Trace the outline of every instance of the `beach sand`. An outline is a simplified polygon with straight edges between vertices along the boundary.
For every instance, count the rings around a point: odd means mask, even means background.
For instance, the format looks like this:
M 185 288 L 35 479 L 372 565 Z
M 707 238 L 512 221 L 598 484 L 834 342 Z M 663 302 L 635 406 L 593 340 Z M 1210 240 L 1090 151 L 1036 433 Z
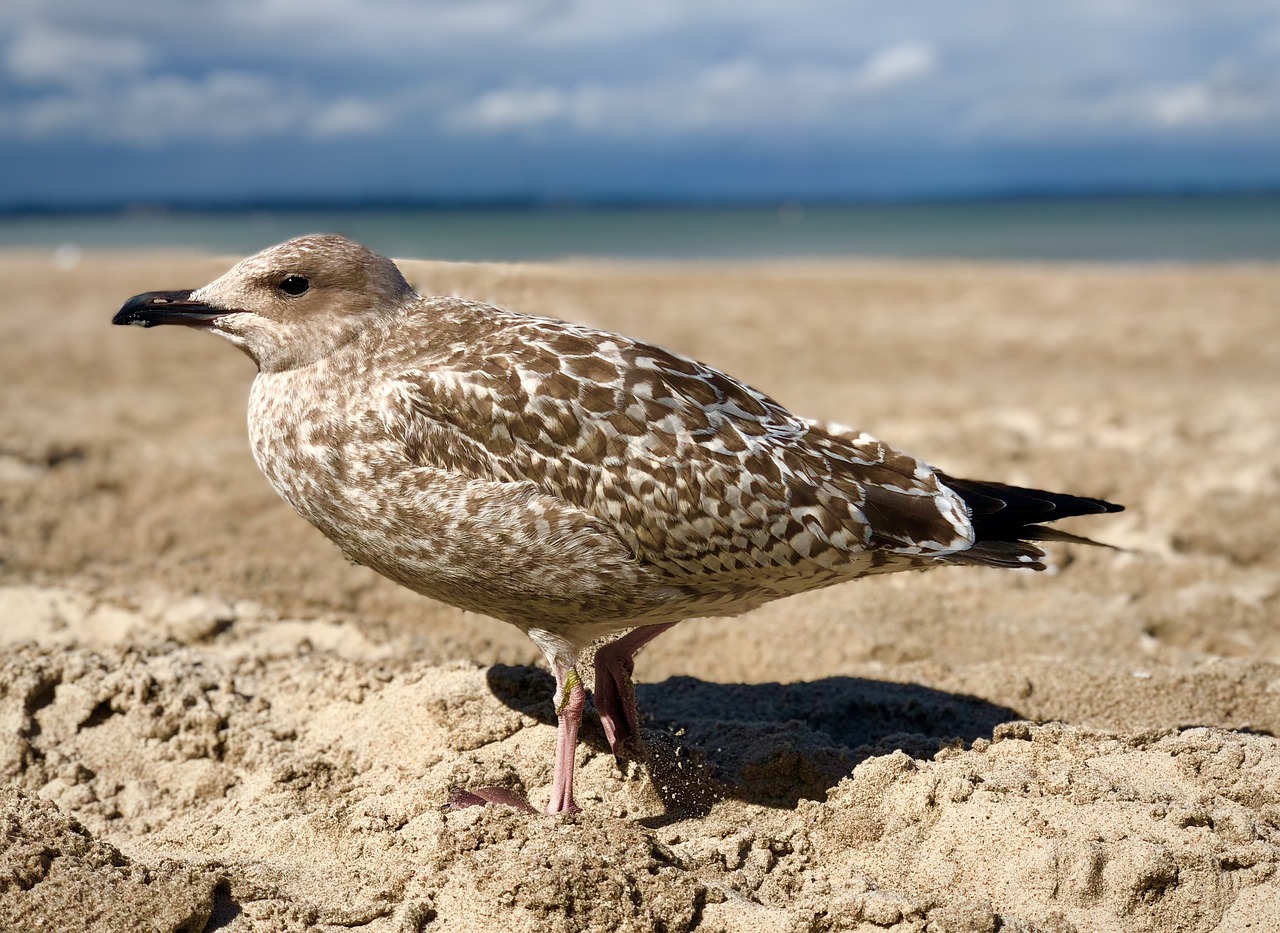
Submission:
M 636 667 L 652 772 L 620 773 L 589 710 L 578 759 L 580 816 L 546 818 L 495 807 L 443 812 L 452 788 L 502 783 L 546 804 L 554 740 L 549 678 L 530 642 L 507 625 L 428 602 L 352 564 L 275 496 L 250 459 L 243 421 L 253 365 L 222 340 L 178 329 L 111 328 L 110 315 L 137 291 L 198 286 L 226 269 L 228 260 L 173 253 L 88 254 L 70 269 L 44 252 L 3 252 L 0 269 L 0 930 L 716 931 L 1257 931 L 1280 928 L 1280 410 L 1280 268 L 867 263 L 403 265 L 420 292 L 453 293 L 634 334 L 726 369 L 803 414 L 860 427 L 955 474 L 1107 497 L 1129 511 L 1065 525 L 1120 549 L 1053 546 L 1051 572 L 950 569 L 861 581 L 776 603 L 743 618 L 687 621 L 646 648 Z

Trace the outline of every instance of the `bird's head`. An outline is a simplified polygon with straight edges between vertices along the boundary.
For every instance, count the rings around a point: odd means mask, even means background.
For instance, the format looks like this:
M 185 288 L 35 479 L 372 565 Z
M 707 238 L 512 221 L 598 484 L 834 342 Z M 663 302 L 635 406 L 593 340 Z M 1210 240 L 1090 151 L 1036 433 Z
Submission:
M 148 292 L 129 299 L 114 317 L 112 323 L 148 326 L 178 324 L 217 332 L 244 350 L 264 372 L 279 371 L 306 365 L 328 355 L 386 315 L 391 315 L 416 296 L 393 262 L 356 243 L 337 235 L 311 235 L 290 240 L 243 260 L 218 279 L 193 291 Z

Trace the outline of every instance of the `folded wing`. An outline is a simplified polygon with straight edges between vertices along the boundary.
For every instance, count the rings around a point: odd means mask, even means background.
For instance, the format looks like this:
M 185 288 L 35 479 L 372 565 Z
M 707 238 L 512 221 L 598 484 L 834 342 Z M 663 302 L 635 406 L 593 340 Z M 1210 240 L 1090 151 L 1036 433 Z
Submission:
M 611 525 L 639 560 L 662 569 L 674 580 L 777 570 L 840 574 L 866 571 L 866 554 L 930 557 L 962 550 L 973 544 L 973 532 L 960 496 L 926 465 L 865 436 L 800 419 L 767 396 L 710 367 L 642 343 L 572 325 L 486 309 L 495 326 L 467 334 L 468 356 L 474 362 L 477 339 L 485 343 L 481 369 L 452 364 L 463 357 L 446 346 L 424 356 L 420 367 L 404 374 L 392 406 L 410 456 L 416 463 L 500 482 L 528 481 Z

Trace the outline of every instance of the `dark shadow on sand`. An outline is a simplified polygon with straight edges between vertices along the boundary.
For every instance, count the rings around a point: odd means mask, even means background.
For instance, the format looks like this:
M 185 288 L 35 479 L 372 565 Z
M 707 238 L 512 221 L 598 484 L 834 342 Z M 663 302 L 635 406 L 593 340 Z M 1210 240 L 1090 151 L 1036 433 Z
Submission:
M 637 691 L 644 735 L 650 754 L 649 771 L 668 808 L 689 815 L 704 811 L 716 798 L 729 797 L 766 806 L 792 809 L 802 799 L 820 800 L 863 759 L 901 749 L 915 758 L 929 758 L 945 746 L 991 738 L 996 725 L 1022 718 L 1016 711 L 970 696 L 918 686 L 840 676 L 793 684 L 720 684 L 679 676 L 659 684 L 639 684 Z M 552 726 L 555 722 L 551 701 L 553 682 L 549 674 L 536 668 L 496 665 L 487 672 L 492 693 L 506 705 Z M 581 739 L 602 752 L 608 748 L 594 711 L 589 707 L 583 722 Z
M 233 896 L 228 881 L 223 881 L 215 887 L 212 911 L 206 923 L 201 929 L 201 933 L 214 933 L 231 925 L 241 918 L 243 911 L 240 904 Z

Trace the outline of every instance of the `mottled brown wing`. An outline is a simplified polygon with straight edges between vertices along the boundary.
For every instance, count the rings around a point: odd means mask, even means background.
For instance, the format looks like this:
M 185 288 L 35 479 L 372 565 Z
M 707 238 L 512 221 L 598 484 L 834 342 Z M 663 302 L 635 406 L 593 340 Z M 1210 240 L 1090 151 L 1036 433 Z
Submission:
M 494 312 L 503 325 L 481 336 L 471 332 L 468 358 L 485 360 L 478 369 L 453 366 L 449 350 L 424 356 L 422 368 L 405 374 L 397 407 L 403 415 L 403 439 L 415 462 L 500 481 L 528 481 L 611 524 L 638 558 L 681 578 L 783 567 L 833 572 L 869 548 L 904 554 L 934 554 L 967 547 L 972 541 L 959 499 L 939 485 L 931 469 L 863 435 L 838 432 L 798 418 L 770 398 L 705 365 L 626 338 L 558 322 Z

